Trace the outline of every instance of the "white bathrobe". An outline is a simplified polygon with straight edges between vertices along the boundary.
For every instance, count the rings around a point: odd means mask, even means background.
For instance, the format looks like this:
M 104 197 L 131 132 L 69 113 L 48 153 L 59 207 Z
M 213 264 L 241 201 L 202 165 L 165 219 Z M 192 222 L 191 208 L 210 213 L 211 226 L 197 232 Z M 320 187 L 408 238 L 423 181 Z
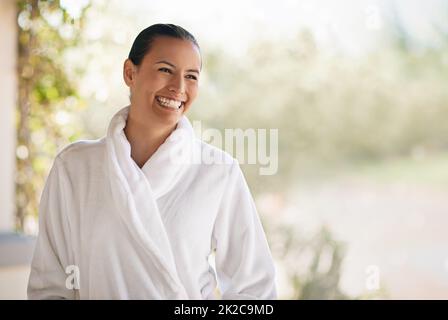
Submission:
M 175 129 L 140 170 L 130 155 L 130 145 L 123 130 L 130 107 L 125 107 L 116 113 L 110 123 L 106 136 L 98 140 L 75 142 L 63 149 L 57 156 L 46 182 L 39 208 L 39 232 L 28 285 L 28 298 L 33 299 L 216 299 L 215 290 L 218 283 L 223 299 L 276 299 L 275 267 L 265 235 L 246 181 L 237 161 L 226 153 L 195 138 L 191 124 L 184 115 Z M 192 154 L 199 154 L 215 161 L 192 161 Z M 215 250 L 215 269 L 209 264 L 209 257 Z

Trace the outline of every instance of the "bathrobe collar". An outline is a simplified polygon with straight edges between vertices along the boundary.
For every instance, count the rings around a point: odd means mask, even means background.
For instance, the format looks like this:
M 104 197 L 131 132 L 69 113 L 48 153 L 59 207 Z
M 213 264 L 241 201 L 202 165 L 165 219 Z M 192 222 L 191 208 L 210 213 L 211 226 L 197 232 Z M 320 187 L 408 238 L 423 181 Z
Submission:
M 131 157 L 131 147 L 123 131 L 129 111 L 129 105 L 118 111 L 111 120 L 106 138 L 109 178 L 111 189 L 118 213 L 129 230 L 136 240 L 144 249 L 154 263 L 155 268 L 161 278 L 166 280 L 166 292 L 163 296 L 168 299 L 181 299 L 186 298 L 186 293 L 178 275 L 170 243 L 156 200 L 174 187 L 179 181 L 189 165 L 189 154 L 194 143 L 194 132 L 187 118 L 183 115 L 176 128 L 145 164 L 141 170 Z

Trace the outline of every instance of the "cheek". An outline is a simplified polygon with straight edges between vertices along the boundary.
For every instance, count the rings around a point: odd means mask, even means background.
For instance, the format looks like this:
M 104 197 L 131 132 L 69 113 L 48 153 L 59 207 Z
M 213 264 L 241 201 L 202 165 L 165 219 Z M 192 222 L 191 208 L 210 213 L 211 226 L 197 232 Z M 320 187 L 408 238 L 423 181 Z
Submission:
M 197 97 L 198 91 L 198 86 L 194 84 L 190 86 L 189 85 L 188 90 L 190 103 Z
M 150 74 L 140 81 L 139 86 L 140 90 L 144 91 L 147 94 L 153 94 L 163 88 L 166 84 L 163 78 L 164 77 L 161 77 L 156 74 Z

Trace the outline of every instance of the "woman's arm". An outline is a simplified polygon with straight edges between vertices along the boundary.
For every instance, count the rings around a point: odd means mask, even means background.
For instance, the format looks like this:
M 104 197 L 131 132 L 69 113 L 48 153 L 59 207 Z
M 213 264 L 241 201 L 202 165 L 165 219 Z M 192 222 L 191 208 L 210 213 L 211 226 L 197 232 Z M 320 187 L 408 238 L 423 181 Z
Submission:
M 66 274 L 66 268 L 70 266 L 71 257 L 70 253 L 69 236 L 69 229 L 65 197 L 69 196 L 64 186 L 67 181 L 67 177 L 61 160 L 58 156 L 55 160 L 48 177 L 42 194 L 39 206 L 39 232 L 31 266 L 31 271 L 27 291 L 29 299 L 75 299 L 75 292 L 70 284 L 66 285 L 67 280 L 71 274 Z
M 265 235 L 252 197 L 243 174 L 236 159 L 231 168 L 227 185 L 215 223 L 212 240 L 213 246 L 216 250 L 215 264 L 222 295 L 222 299 L 277 299 L 275 267 Z

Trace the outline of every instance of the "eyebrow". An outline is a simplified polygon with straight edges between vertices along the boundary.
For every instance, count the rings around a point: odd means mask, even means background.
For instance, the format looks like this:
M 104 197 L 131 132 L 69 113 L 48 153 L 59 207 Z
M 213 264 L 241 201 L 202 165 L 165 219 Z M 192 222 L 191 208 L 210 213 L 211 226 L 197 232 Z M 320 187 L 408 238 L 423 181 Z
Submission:
M 162 63 L 167 64 L 173 67 L 174 68 L 175 68 L 177 67 L 173 64 L 167 61 L 163 60 L 157 62 L 154 64 L 157 64 Z M 188 69 L 187 72 L 194 72 L 198 74 L 201 73 L 196 69 Z

